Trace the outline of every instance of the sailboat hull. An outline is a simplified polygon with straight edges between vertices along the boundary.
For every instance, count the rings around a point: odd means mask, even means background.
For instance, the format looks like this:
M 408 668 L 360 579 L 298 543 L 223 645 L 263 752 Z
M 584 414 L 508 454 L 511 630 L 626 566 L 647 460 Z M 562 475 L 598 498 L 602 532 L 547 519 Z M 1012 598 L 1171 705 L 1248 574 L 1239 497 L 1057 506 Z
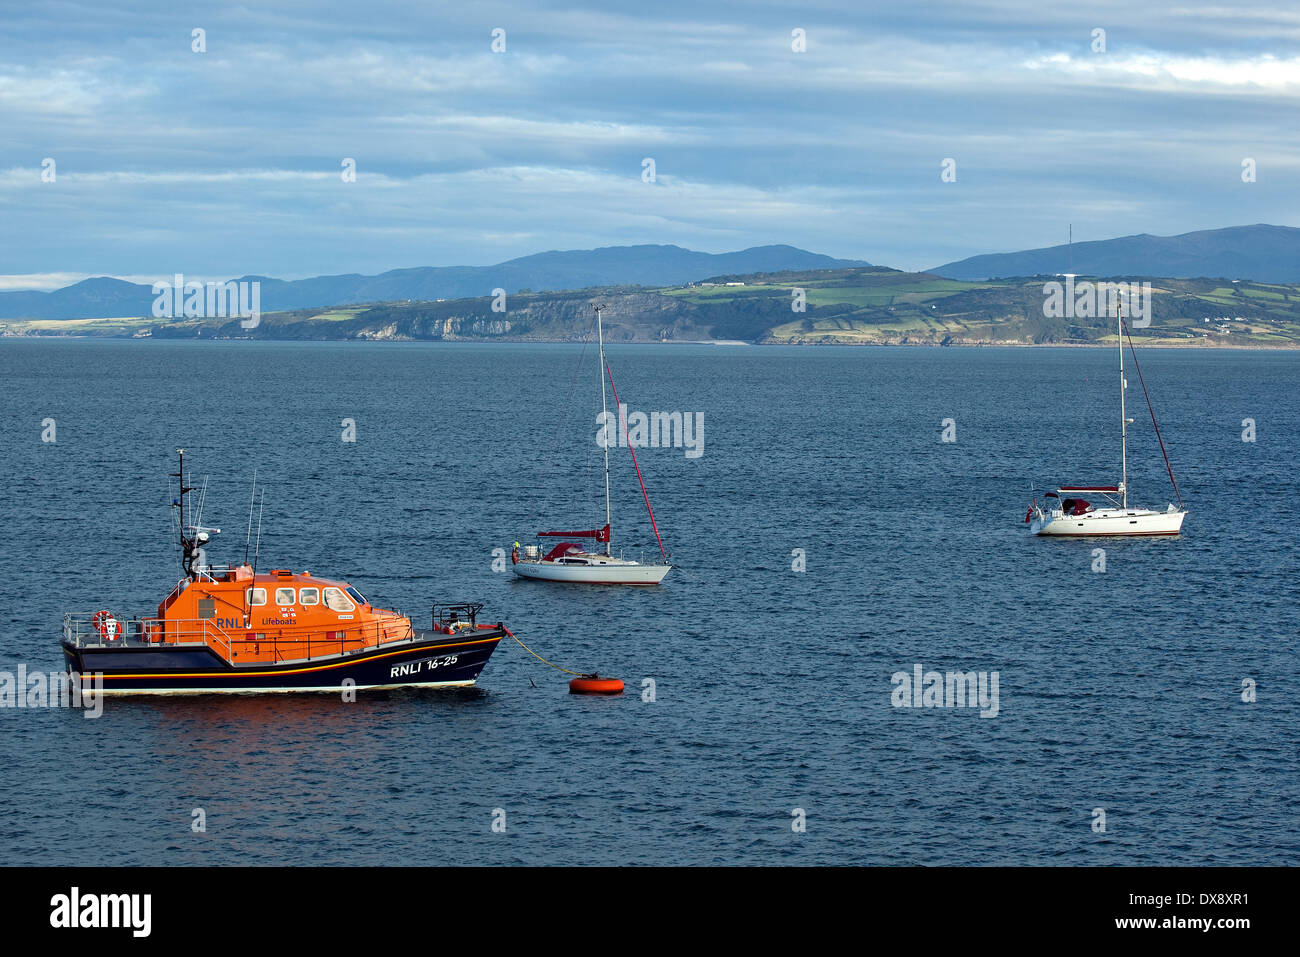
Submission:
M 528 579 L 587 584 L 652 586 L 660 584 L 672 566 L 619 561 L 615 560 L 591 564 L 567 564 L 544 561 L 521 561 L 512 566 L 517 577 Z
M 1159 512 L 1142 509 L 1109 509 L 1097 509 L 1078 516 L 1055 513 L 1033 523 L 1030 530 L 1036 535 L 1062 537 L 1120 537 L 1143 536 L 1177 536 L 1187 513 L 1183 510 Z

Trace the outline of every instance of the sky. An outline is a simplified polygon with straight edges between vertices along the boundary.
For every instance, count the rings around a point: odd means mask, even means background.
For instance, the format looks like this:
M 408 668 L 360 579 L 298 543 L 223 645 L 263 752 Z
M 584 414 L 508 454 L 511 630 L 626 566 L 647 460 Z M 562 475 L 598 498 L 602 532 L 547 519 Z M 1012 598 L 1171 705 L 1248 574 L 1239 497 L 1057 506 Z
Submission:
M 1300 226 L 1300 5 L 1178 2 L 730 3 L 476 2 L 77 3 L 0 1 L 0 289 L 51 289 L 89 276 L 225 278 L 253 274 L 287 279 L 428 265 L 485 265 L 546 250 L 655 242 L 720 253 L 774 242 L 905 269 L 923 269 L 967 256 L 1062 244 L 1071 225 L 1075 242 L 1148 232 L 1160 235 L 1260 222 Z M 1253 160 L 1254 182 L 1242 181 L 1246 160 Z

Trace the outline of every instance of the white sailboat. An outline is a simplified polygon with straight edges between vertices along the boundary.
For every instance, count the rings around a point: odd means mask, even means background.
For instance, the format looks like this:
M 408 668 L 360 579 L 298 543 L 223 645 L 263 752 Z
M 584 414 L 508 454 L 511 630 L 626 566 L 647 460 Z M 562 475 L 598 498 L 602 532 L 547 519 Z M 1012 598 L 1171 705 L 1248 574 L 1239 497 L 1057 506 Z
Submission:
M 1123 307 L 1117 309 L 1117 340 L 1119 351 L 1121 432 L 1121 480 L 1117 486 L 1062 486 L 1045 497 L 1058 500 L 1054 506 L 1037 504 L 1036 498 L 1030 506 L 1025 519 L 1034 535 L 1077 537 L 1160 536 L 1179 535 L 1186 513 L 1170 466 L 1130 338 L 1130 348 L 1152 419 L 1153 424 L 1178 502 L 1177 506 L 1171 503 L 1163 510 L 1131 507 L 1128 502 L 1127 475 L 1127 425 L 1133 421 L 1126 417 L 1124 358 L 1123 345 L 1126 334 Z M 1085 496 L 1105 499 L 1106 505 L 1095 506 Z
M 607 407 L 605 380 L 609 373 L 603 350 L 602 305 L 595 308 L 598 341 L 602 407 L 601 421 L 606 429 L 604 442 L 605 522 L 604 528 L 575 531 L 538 531 L 539 538 L 586 539 L 604 545 L 604 550 L 590 551 L 573 541 L 562 541 L 544 553 L 539 545 L 522 547 L 515 541 L 512 551 L 512 566 L 515 574 L 522 578 L 561 582 L 612 585 L 659 585 L 672 567 L 660 539 L 659 544 L 664 563 L 645 563 L 612 555 L 609 453 L 610 418 Z M 659 535 L 643 481 L 641 486 L 657 540 Z M 630 443 L 629 448 L 640 481 L 640 471 Z

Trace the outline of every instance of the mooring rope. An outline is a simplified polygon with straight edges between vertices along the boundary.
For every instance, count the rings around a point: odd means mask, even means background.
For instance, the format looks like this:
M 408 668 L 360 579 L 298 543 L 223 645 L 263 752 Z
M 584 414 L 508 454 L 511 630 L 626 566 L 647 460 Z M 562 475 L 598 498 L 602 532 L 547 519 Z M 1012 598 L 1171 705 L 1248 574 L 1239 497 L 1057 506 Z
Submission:
M 547 665 L 558 670 L 578 677 L 589 678 L 599 677 L 594 673 L 581 673 L 562 667 L 551 662 L 539 655 L 526 645 L 512 632 L 509 629 L 502 626 L 502 630 L 513 639 L 530 654 Z

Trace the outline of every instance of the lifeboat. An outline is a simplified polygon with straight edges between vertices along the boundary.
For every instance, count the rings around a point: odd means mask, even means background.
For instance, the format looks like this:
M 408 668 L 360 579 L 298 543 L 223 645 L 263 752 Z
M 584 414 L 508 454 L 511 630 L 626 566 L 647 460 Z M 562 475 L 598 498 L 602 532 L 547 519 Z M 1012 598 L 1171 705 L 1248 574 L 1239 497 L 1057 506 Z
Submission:
M 216 566 L 206 564 L 206 547 L 218 529 L 201 526 L 201 513 L 194 524 L 180 523 L 183 576 L 151 616 L 126 618 L 109 609 L 64 616 L 62 646 L 68 672 L 86 688 L 101 674 L 103 693 L 335 692 L 392 687 L 458 688 L 473 685 L 505 633 L 502 623 L 478 624 L 481 603 L 434 604 L 429 629 L 418 629 L 400 612 L 375 606 L 347 581 L 283 569 L 262 573 L 254 565 Z M 180 495 L 171 505 L 185 516 L 185 496 L 195 489 L 184 484 L 184 450 L 180 454 Z

